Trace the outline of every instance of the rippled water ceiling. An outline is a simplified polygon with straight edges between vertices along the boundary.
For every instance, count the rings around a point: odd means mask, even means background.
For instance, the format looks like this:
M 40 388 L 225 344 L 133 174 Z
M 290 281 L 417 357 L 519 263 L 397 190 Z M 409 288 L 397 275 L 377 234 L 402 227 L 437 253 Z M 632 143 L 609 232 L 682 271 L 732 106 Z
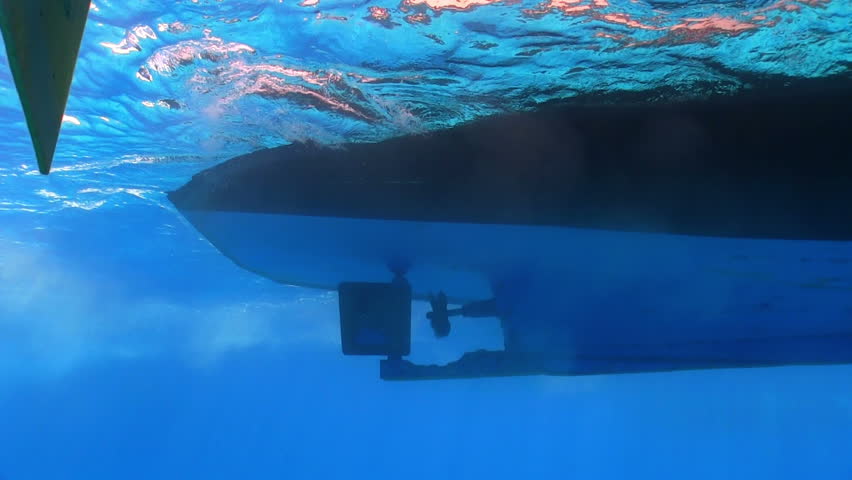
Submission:
M 646 100 L 736 92 L 766 78 L 847 75 L 852 56 L 852 9 L 846 0 L 719 1 L 573 0 L 532 1 L 452 0 L 412 0 L 356 3 L 326 0 L 262 1 L 93 1 L 63 126 L 56 166 L 62 168 L 77 158 L 117 157 L 123 155 L 230 155 L 304 139 L 327 143 L 377 140 L 391 135 L 436 129 L 489 114 L 530 108 L 543 102 L 592 94 L 650 92 Z M 25 164 L 31 160 L 28 150 L 17 148 L 26 130 L 7 67 L 0 72 L 0 114 L 13 131 L 2 139 Z

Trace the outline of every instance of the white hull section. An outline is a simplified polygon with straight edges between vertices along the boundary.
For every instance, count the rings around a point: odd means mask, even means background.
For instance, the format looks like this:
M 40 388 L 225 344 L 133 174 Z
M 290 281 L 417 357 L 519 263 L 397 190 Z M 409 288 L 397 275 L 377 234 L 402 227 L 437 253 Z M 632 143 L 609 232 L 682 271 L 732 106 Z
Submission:
M 496 297 L 510 328 L 513 322 L 523 322 L 525 332 L 516 337 L 531 344 L 559 344 L 648 343 L 734 337 L 818 335 L 852 331 L 852 242 L 800 241 L 700 237 L 547 227 L 376 220 L 191 210 L 182 212 L 216 247 L 242 267 L 282 283 L 334 290 L 341 281 L 388 281 L 393 277 L 389 265 L 407 265 L 406 277 L 419 297 L 443 290 L 456 301 Z M 555 322 L 565 336 L 553 338 Z

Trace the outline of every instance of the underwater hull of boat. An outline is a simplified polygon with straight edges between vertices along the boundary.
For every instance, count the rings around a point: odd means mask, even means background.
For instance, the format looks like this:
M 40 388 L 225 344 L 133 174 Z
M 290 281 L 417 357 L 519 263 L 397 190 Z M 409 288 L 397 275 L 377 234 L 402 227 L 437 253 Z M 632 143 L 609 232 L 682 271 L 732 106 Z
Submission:
M 407 135 L 376 143 L 348 143 L 334 149 L 310 144 L 295 144 L 253 152 L 205 170 L 168 196 L 181 211 L 233 212 L 446 223 L 548 226 L 733 238 L 852 241 L 852 144 L 847 140 L 852 87 L 836 95 L 727 100 L 676 105 L 621 107 L 566 106 L 524 114 L 498 116 L 423 135 Z
M 223 253 L 244 268 L 281 283 L 333 290 L 343 281 L 390 281 L 393 270 L 403 268 L 417 298 L 444 290 L 455 302 L 497 297 L 508 349 L 523 352 L 551 351 L 600 352 L 603 345 L 668 343 L 720 339 L 825 335 L 852 331 L 852 242 L 721 238 L 552 227 L 403 221 L 189 210 L 183 214 Z
M 222 252 L 243 268 L 283 283 L 334 290 L 343 281 L 390 281 L 395 272 L 404 271 L 418 299 L 443 290 L 455 302 L 495 298 L 506 345 L 498 372 L 573 374 L 850 361 L 848 340 L 852 327 L 852 145 L 847 141 L 850 91 L 795 88 L 720 100 L 663 105 L 554 107 L 524 114 L 500 116 L 425 135 L 409 135 L 371 144 L 352 143 L 336 148 L 297 144 L 250 153 L 206 170 L 169 196 L 182 214 Z M 394 370 L 392 361 L 383 372 L 396 379 L 424 373 Z M 470 363 L 472 372 L 487 375 L 491 359 Z
M 617 345 L 593 354 L 556 354 L 482 350 L 465 354 L 460 359 L 445 365 L 418 365 L 402 359 L 381 360 L 380 375 L 383 380 L 427 380 L 529 375 L 554 375 L 565 376 L 645 373 L 716 369 L 827 365 L 852 363 L 852 334 L 807 337 L 734 339 L 661 345 Z

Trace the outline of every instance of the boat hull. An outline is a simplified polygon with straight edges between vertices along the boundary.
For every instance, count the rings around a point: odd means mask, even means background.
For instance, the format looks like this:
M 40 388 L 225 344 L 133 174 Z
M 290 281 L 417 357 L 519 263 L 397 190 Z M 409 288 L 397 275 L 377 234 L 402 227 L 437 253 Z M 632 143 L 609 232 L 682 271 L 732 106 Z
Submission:
M 403 266 L 416 299 L 442 290 L 457 302 L 497 297 L 507 335 L 507 347 L 521 351 L 595 350 L 604 344 L 663 343 L 739 337 L 820 335 L 852 330 L 852 242 L 721 238 L 552 227 L 400 221 L 231 212 L 185 211 L 185 215 L 223 253 L 244 268 L 281 283 L 332 290 L 342 281 L 386 282 L 393 278 L 392 269 Z
M 848 362 L 852 314 L 852 145 L 847 139 L 852 89 L 816 94 L 794 89 L 791 93 L 657 106 L 565 106 L 483 120 L 440 132 L 402 137 L 374 144 L 347 144 L 335 149 L 302 143 L 252 153 L 209 169 L 169 196 L 179 209 L 220 251 L 244 268 L 282 283 L 333 290 L 343 281 L 385 282 L 404 272 L 417 299 L 443 290 L 454 303 L 495 298 L 505 337 L 506 374 L 524 369 L 554 374 L 608 373 L 690 368 Z M 386 362 L 389 377 L 441 376 Z

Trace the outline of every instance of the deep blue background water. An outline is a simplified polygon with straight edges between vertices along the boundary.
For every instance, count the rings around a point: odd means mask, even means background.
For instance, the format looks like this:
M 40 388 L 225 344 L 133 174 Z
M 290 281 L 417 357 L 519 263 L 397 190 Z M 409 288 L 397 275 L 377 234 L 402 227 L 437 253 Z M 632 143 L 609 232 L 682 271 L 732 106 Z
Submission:
M 165 199 L 165 192 L 183 184 L 192 174 L 234 154 L 305 138 L 323 141 L 366 140 L 443 127 L 483 115 L 533 107 L 538 102 L 590 92 L 672 86 L 672 95 L 692 95 L 706 80 L 731 93 L 748 87 L 751 74 L 823 76 L 845 72 L 852 59 L 849 2 L 613 2 L 605 8 L 588 1 L 567 6 L 590 6 L 575 16 L 552 9 L 533 15 L 537 2 L 484 5 L 464 11 L 437 10 L 424 5 L 404 13 L 399 2 L 374 3 L 389 10 L 390 21 L 369 20 L 369 5 L 322 0 L 314 7 L 288 2 L 94 2 L 52 175 L 39 177 L 5 58 L 0 64 L 0 118 L 2 122 L 0 169 L 0 479 L 302 478 L 852 478 L 852 367 L 781 368 L 578 378 L 519 378 L 417 383 L 382 383 L 376 360 L 340 356 L 335 295 L 274 284 L 236 268 L 193 230 Z M 415 323 L 415 360 L 449 361 L 468 348 L 498 347 L 501 338 L 495 322 L 462 325 L 449 341 L 436 342 L 425 323 Z M 429 16 L 429 25 L 404 20 L 417 12 Z M 417 304 L 414 317 L 422 318 L 425 306 Z

